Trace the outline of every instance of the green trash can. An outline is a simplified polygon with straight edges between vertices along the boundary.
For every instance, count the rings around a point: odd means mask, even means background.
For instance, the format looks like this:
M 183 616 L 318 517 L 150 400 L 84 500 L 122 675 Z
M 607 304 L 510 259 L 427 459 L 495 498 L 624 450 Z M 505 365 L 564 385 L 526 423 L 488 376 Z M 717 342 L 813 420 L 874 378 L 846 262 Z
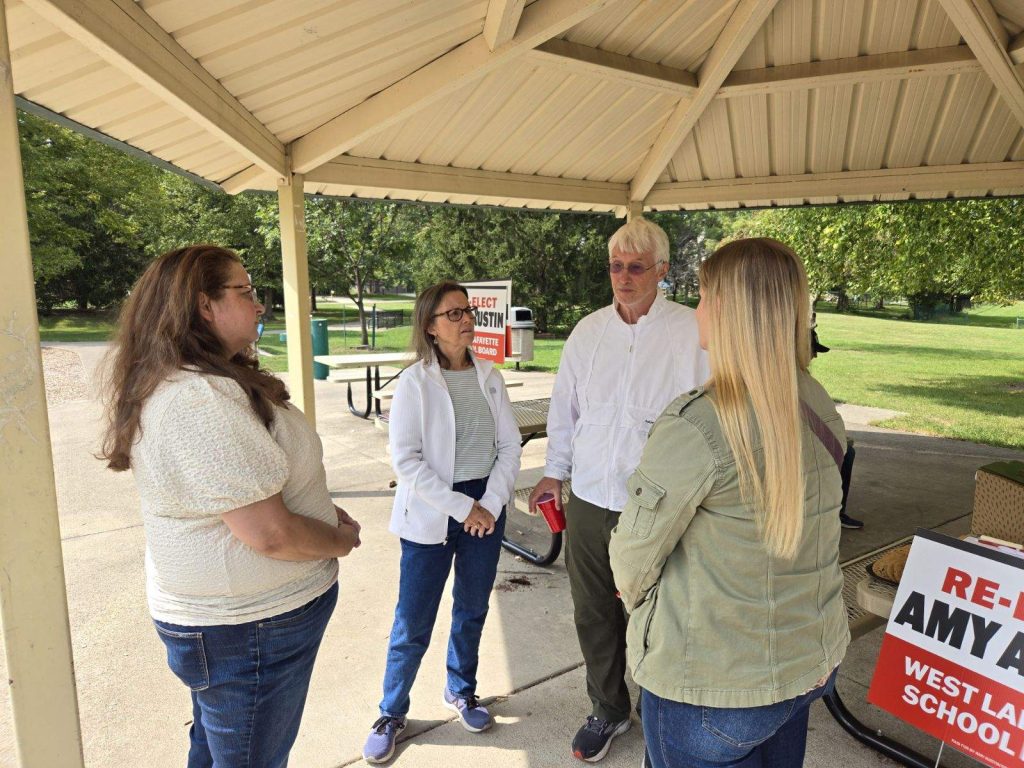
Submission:
M 320 318 L 311 318 L 312 351 L 314 356 L 319 355 L 325 355 L 329 353 L 328 338 L 328 320 Z M 327 379 L 330 368 L 323 364 L 314 361 L 313 366 L 313 373 L 314 379 L 321 380 Z

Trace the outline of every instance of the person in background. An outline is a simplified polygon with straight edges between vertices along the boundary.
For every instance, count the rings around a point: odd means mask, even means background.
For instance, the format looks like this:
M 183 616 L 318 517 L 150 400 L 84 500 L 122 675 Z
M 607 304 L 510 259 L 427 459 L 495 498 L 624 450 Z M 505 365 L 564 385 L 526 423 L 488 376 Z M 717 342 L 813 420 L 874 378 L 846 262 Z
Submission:
M 637 467 L 650 427 L 672 398 L 705 382 L 709 371 L 705 354 L 700 347 L 694 310 L 666 300 L 657 287 L 668 271 L 669 241 L 663 229 L 643 218 L 633 218 L 610 237 L 608 267 L 614 303 L 581 319 L 566 342 L 551 396 L 547 427 L 548 445 L 544 477 L 530 495 L 531 512 L 542 494 L 549 491 L 561 505 L 562 483 L 571 477 L 572 492 L 565 511 L 567 524 L 566 559 L 578 638 L 586 666 L 587 690 L 593 709 L 572 740 L 572 754 L 579 759 L 593 763 L 605 757 L 613 739 L 630 728 L 630 697 L 625 682 L 626 660 L 626 619 L 617 596 L 608 555 L 609 538 L 627 501 L 626 480 Z
M 852 477 L 852 470 L 856 455 L 856 451 L 853 439 L 848 438 L 846 444 L 843 463 L 841 471 L 843 495 L 839 515 L 842 528 L 856 530 L 862 529 L 865 525 L 861 520 L 853 518 L 846 513 L 847 504 Z M 811 332 L 811 358 L 816 358 L 818 354 L 828 353 L 831 349 L 821 344 L 816 333 L 816 313 L 812 311 Z
M 653 768 L 726 768 L 743 765 L 802 766 L 810 704 L 830 690 L 850 640 L 839 557 L 843 423 L 828 393 L 809 375 L 810 340 L 806 274 L 796 254 L 781 243 L 761 238 L 735 241 L 720 248 L 700 268 L 699 342 L 710 353 L 711 380 L 674 400 L 656 422 L 636 471 L 628 480 L 628 502 L 611 537 L 610 556 L 616 584 L 629 614 L 629 664 L 642 693 L 646 756 Z
M 260 368 L 252 348 L 263 307 L 257 302 L 251 281 L 236 253 L 210 244 L 172 250 L 156 260 L 136 283 L 121 313 L 117 339 L 108 368 L 109 421 L 101 454 L 115 472 L 131 469 L 139 492 L 146 543 L 147 597 L 157 634 L 165 646 L 170 670 L 191 690 L 192 718 L 188 768 L 230 767 L 277 768 L 285 766 L 297 734 L 319 645 L 337 600 L 338 559 L 360 544 L 358 523 L 332 502 L 326 483 L 321 440 L 300 411 L 290 404 L 284 383 Z
M 511 498 L 520 464 L 520 435 L 501 374 L 490 362 L 477 359 L 470 349 L 475 332 L 474 313 L 464 286 L 446 280 L 423 291 L 415 303 L 413 341 L 417 360 L 400 375 L 389 420 L 390 452 L 398 483 L 389 530 L 400 537 L 401 553 L 399 594 L 388 648 L 379 718 L 373 723 L 362 752 L 366 762 L 383 763 L 393 756 L 397 735 L 405 728 L 412 687 L 431 635 L 446 582 L 454 564 L 453 610 L 447 657 L 447 685 L 443 693 L 444 704 L 457 713 L 464 729 L 476 733 L 490 728 L 493 719 L 476 696 L 479 647 L 497 567 L 505 522 L 504 508 Z

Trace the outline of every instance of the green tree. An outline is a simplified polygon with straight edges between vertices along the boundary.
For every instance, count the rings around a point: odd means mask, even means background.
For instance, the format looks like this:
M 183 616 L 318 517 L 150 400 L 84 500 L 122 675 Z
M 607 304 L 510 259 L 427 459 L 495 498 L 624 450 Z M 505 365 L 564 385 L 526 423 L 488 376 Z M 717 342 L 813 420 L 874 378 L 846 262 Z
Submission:
M 79 309 L 106 307 L 121 301 L 153 253 L 146 238 L 163 213 L 159 184 L 162 172 L 152 166 L 37 117 L 19 112 L 19 131 L 38 306 L 44 311 L 70 301 Z

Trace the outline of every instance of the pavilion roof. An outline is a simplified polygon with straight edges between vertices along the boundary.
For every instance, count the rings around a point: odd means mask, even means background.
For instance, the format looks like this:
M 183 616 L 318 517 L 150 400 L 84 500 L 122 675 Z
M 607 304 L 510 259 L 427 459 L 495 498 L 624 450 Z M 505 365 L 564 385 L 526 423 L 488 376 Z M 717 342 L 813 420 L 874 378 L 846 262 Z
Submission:
M 1021 194 L 1024 188 L 1024 0 L 279 0 L 7 0 L 14 89 L 23 99 L 234 191 L 272 188 L 290 172 L 304 174 L 305 191 L 335 195 L 621 213 L 631 203 L 659 210 Z

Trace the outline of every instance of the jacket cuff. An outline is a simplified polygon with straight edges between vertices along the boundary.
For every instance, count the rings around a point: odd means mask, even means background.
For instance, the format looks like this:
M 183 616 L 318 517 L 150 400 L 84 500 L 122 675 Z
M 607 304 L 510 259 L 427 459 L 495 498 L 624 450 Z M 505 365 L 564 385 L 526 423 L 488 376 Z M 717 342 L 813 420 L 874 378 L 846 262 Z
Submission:
M 461 494 L 457 494 L 463 497 L 460 501 L 464 500 L 465 504 L 460 504 L 457 508 L 452 510 L 449 515 L 458 522 L 463 523 L 471 512 L 473 507 L 473 498 Z
M 491 492 L 486 492 L 479 502 L 481 506 L 488 510 L 497 520 L 504 510 L 504 505 L 495 493 Z

